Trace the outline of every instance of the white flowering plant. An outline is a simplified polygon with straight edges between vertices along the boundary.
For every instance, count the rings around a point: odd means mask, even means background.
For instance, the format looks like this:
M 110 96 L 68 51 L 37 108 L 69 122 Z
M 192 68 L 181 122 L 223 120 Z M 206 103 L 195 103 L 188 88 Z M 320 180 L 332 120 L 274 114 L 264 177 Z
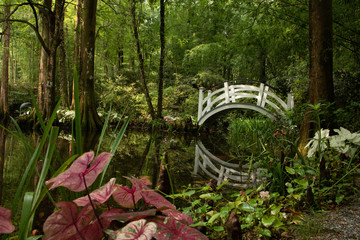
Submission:
M 341 129 L 337 129 L 333 130 L 338 134 L 330 136 L 330 130 L 326 129 L 321 129 L 315 133 L 315 135 L 308 143 L 304 148 L 309 148 L 307 156 L 312 158 L 316 152 L 320 152 L 324 151 L 329 148 L 333 149 L 338 152 L 348 155 L 352 158 L 355 154 L 360 145 L 360 133 L 356 132 L 357 133 L 352 133 L 348 130 L 342 127 L 339 128 Z

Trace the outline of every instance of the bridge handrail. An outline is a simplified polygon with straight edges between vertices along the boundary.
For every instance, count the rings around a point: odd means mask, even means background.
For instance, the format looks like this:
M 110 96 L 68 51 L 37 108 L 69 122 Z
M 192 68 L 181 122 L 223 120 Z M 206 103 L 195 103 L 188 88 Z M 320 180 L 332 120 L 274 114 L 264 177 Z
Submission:
M 208 90 L 208 93 L 206 97 L 204 97 L 204 91 L 201 87 L 199 90 L 198 117 L 198 121 L 207 113 L 213 109 L 228 103 L 236 103 L 236 99 L 246 98 L 250 98 L 257 99 L 256 105 L 261 107 L 268 111 L 268 110 L 265 106 L 267 104 L 275 110 L 277 114 L 281 115 L 285 115 L 284 112 L 292 109 L 294 105 L 293 100 L 293 95 L 290 93 L 288 94 L 287 103 L 286 103 L 276 95 L 276 94 L 269 90 L 270 86 L 260 83 L 260 86 L 254 86 L 242 84 L 230 85 L 226 81 L 223 88 L 218 89 L 214 91 Z

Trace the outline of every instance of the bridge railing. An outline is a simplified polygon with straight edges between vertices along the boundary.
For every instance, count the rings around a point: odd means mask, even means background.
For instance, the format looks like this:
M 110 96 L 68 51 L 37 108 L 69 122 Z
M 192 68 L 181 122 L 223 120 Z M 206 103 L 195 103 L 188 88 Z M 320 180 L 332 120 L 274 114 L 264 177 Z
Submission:
M 235 84 L 229 86 L 228 82 L 225 82 L 223 88 L 218 89 L 214 91 L 208 90 L 207 95 L 205 96 L 203 87 L 199 89 L 198 117 L 198 121 L 207 113 L 214 109 L 226 104 L 235 103 L 243 103 L 245 102 L 253 104 L 262 108 L 277 115 L 284 115 L 284 112 L 289 110 L 293 108 L 294 104 L 294 99 L 292 93 L 288 93 L 287 99 L 286 103 L 281 99 L 275 93 L 270 90 L 268 86 L 263 83 L 260 84 L 260 86 L 256 86 L 243 84 Z
M 227 184 L 236 187 L 245 187 L 256 186 L 265 180 L 259 177 L 261 171 L 254 165 L 252 169 L 248 169 L 251 167 L 248 165 L 242 165 L 240 170 L 239 164 L 229 163 L 222 160 L 211 153 L 204 146 L 201 141 L 197 141 L 196 146 L 195 153 L 195 157 L 194 174 L 197 175 L 199 168 L 207 175 L 213 179 L 217 180 L 217 186 L 228 180 Z

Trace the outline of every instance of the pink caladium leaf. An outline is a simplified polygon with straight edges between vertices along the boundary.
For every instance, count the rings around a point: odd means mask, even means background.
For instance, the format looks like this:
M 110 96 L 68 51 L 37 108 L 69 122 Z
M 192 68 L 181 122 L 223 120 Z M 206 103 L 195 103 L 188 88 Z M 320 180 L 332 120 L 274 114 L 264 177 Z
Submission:
M 208 240 L 208 238 L 200 232 L 194 228 L 192 228 L 179 222 L 172 218 L 158 218 L 153 220 L 157 225 L 158 229 L 156 234 L 155 237 L 157 240 L 173 240 L 177 239 L 178 240 L 182 239 L 183 240 Z
M 55 212 L 48 217 L 45 222 L 43 226 L 44 236 L 44 240 L 53 240 L 60 239 L 64 240 L 73 239 L 77 239 L 78 231 L 80 232 L 84 229 L 90 224 L 94 217 L 94 213 L 90 205 L 83 208 L 78 212 L 77 206 L 71 202 L 60 202 L 55 205 L 61 209 Z
M 98 156 L 94 159 L 94 152 L 87 152 L 81 156 L 73 162 L 69 169 L 55 177 L 45 182 L 49 188 L 49 190 L 55 188 L 59 186 L 63 186 L 67 188 L 72 191 L 77 192 L 85 190 L 84 177 L 88 188 L 93 183 L 97 176 L 101 173 L 108 162 L 111 158 L 113 154 L 107 153 L 103 153 Z
M 177 211 L 175 206 L 173 205 L 168 201 L 161 195 L 153 190 L 147 187 L 143 182 L 138 179 L 134 178 L 129 178 L 136 190 L 136 191 L 140 193 L 145 202 L 146 203 L 154 206 L 157 208 L 167 208 L 166 210 L 162 210 L 162 213 L 179 221 L 189 225 L 194 223 L 191 217 L 191 216 L 181 213 Z
M 114 200 L 120 205 L 126 208 L 134 208 L 135 205 L 141 197 L 140 193 L 133 187 L 131 189 L 125 186 L 116 185 L 114 188 L 115 188 L 113 195 Z
M 95 202 L 102 204 L 105 203 L 109 199 L 116 189 L 114 188 L 115 182 L 115 178 L 112 178 L 107 184 L 96 190 L 91 193 L 90 192 L 90 197 L 94 203 Z M 77 206 L 85 206 L 91 202 L 89 202 L 89 198 L 88 196 L 84 196 L 73 201 Z
M 150 240 L 156 234 L 157 226 L 154 222 L 147 222 L 144 218 L 139 220 L 128 223 L 125 227 L 120 230 L 111 233 L 112 236 L 115 237 L 115 240 Z
M 116 189 L 113 195 L 114 200 L 120 205 L 126 208 L 134 208 L 139 199 L 141 199 L 140 191 L 136 191 L 136 188 L 133 186 L 131 189 L 125 186 L 116 185 Z M 145 176 L 141 178 L 140 177 L 139 181 L 146 185 L 151 185 L 151 183 L 148 176 Z
M 11 212 L 10 210 L 3 207 L 0 207 L 0 234 L 2 233 L 6 234 L 11 233 L 15 230 L 15 228 L 11 221 Z
M 122 222 L 130 221 L 133 220 L 137 220 L 145 218 L 151 216 L 155 216 L 157 211 L 156 209 L 152 209 L 141 211 L 131 211 L 125 212 L 124 210 L 120 209 L 112 209 L 108 211 L 103 213 L 101 216 L 101 218 L 106 218 L 112 220 L 116 220 Z

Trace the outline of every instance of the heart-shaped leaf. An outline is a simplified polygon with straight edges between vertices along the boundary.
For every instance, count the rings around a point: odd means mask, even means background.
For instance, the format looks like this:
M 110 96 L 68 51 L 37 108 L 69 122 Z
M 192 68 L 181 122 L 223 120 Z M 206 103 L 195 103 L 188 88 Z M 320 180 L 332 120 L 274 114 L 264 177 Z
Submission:
M 107 201 L 111 196 L 115 190 L 114 186 L 115 184 L 115 178 L 112 178 L 107 184 L 98 189 L 94 191 L 90 194 L 90 197 L 92 200 L 102 204 L 103 203 Z M 86 206 L 88 203 L 89 205 L 89 198 L 88 196 L 84 196 L 73 201 L 77 206 Z
M 69 190 L 77 192 L 85 190 L 85 186 L 84 179 L 85 179 L 87 187 L 88 187 L 94 182 L 96 178 L 103 170 L 107 163 L 111 158 L 113 154 L 107 153 L 103 153 L 98 156 L 94 159 L 94 152 L 87 152 L 81 156 L 76 160 L 72 164 L 69 169 L 55 177 L 47 181 L 46 180 L 46 184 L 49 188 L 49 190 L 55 188 L 59 186 L 63 186 L 69 189 Z

